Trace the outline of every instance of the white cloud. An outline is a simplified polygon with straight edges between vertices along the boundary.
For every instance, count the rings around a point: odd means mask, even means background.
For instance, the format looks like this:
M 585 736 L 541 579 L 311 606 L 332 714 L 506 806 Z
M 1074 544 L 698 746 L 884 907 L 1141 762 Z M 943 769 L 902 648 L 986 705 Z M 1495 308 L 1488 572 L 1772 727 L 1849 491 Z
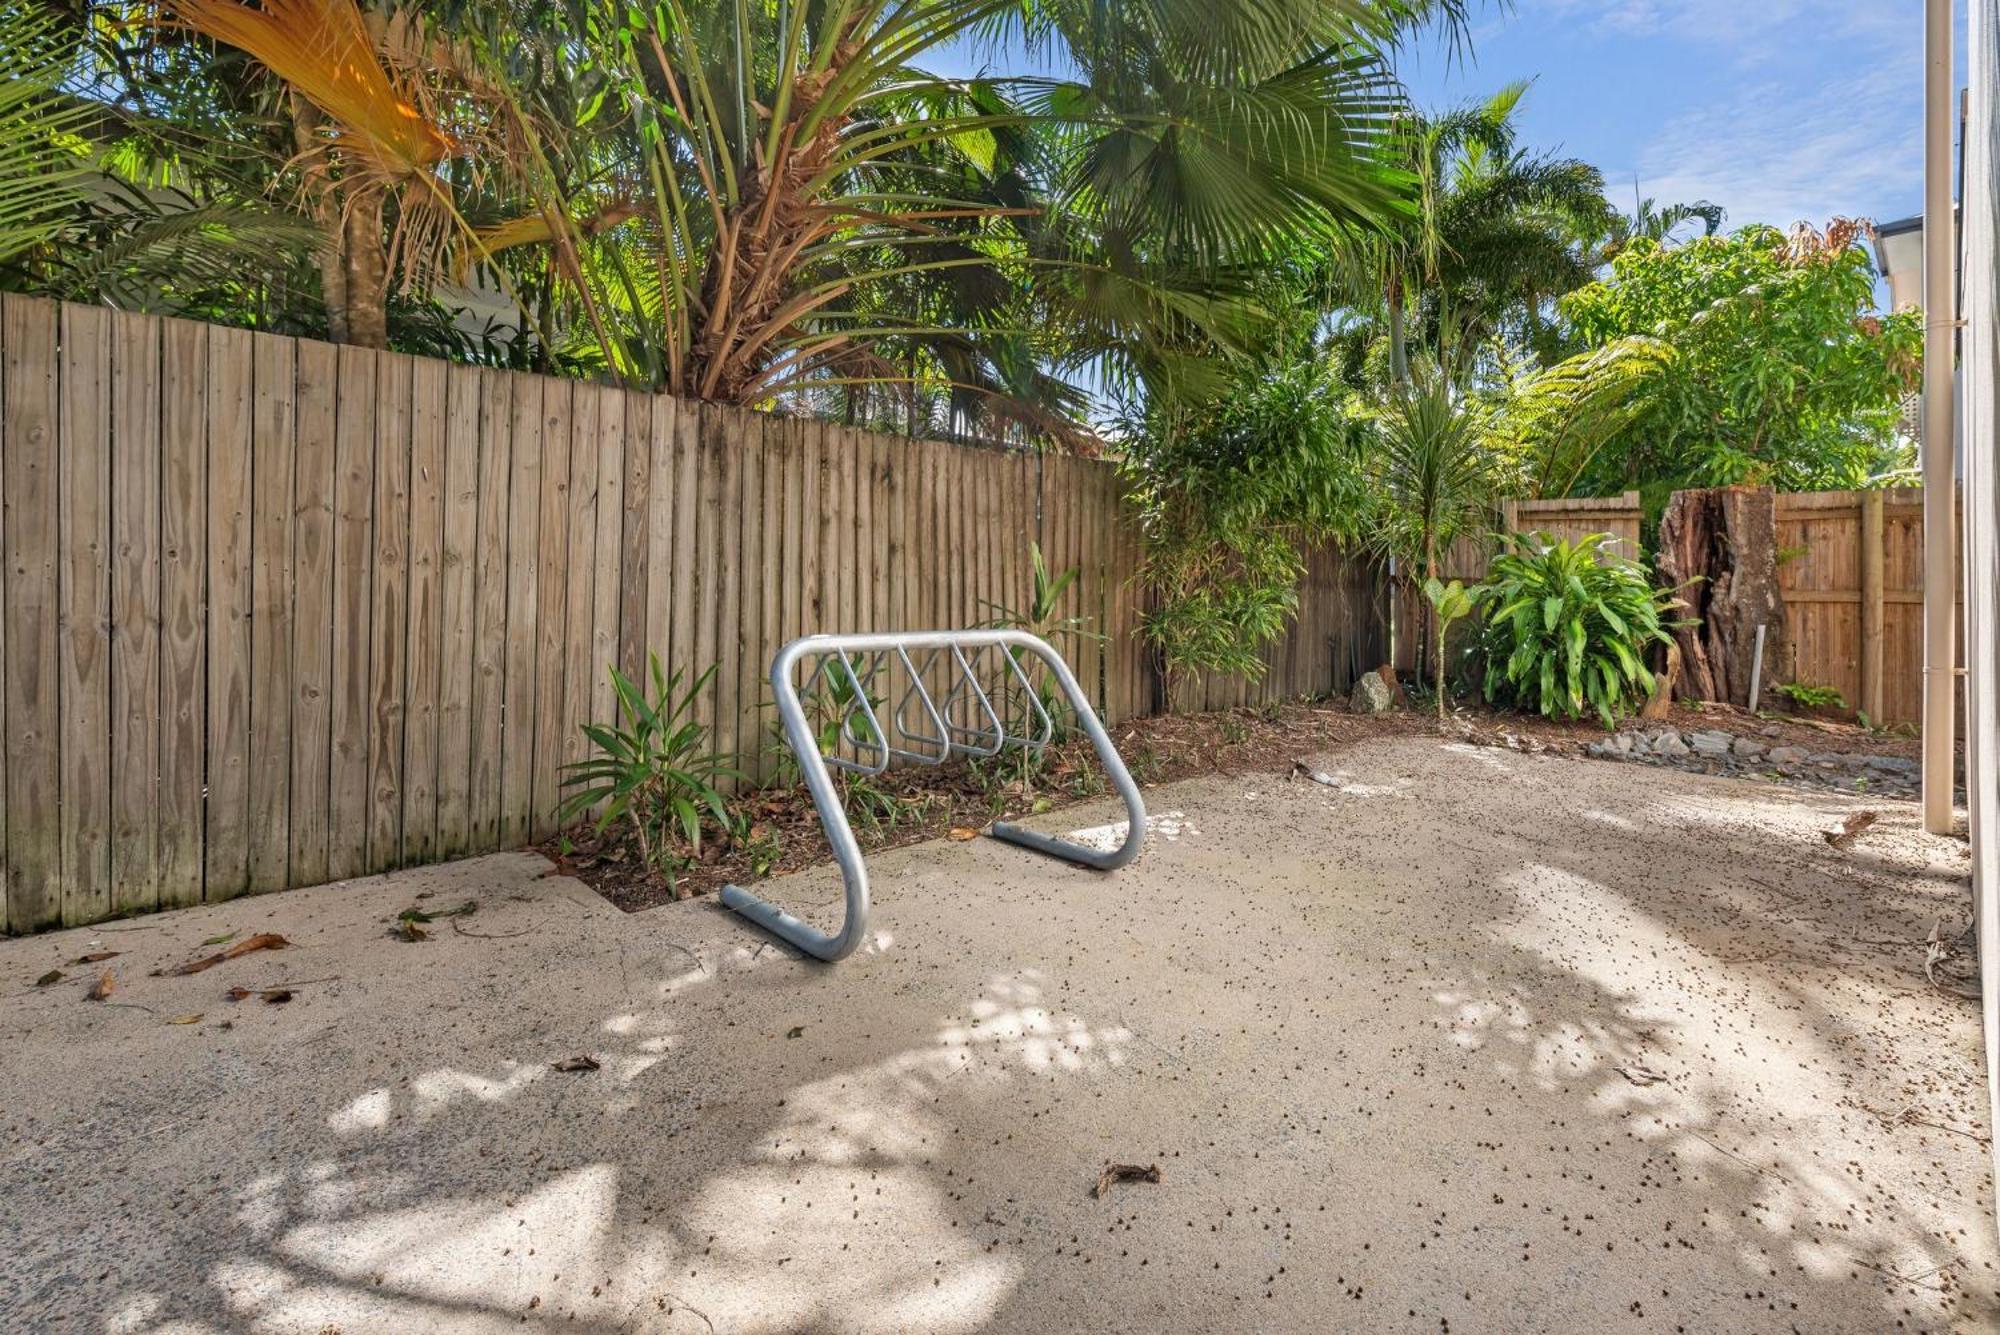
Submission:
M 1640 148 L 1636 167 L 1643 193 L 1663 201 L 1712 200 L 1728 209 L 1730 227 L 1761 221 L 1782 227 L 1802 219 L 1823 225 L 1831 216 L 1897 212 L 1916 207 L 1922 183 L 1920 67 L 1913 60 L 1874 65 L 1849 78 L 1802 89 L 1794 80 L 1744 83 L 1728 94 L 1667 120 L 1655 136 Z
M 1547 16 L 1581 26 L 1598 36 L 1667 38 L 1729 53 L 1737 62 L 1749 63 L 1785 53 L 1798 40 L 1891 40 L 1903 27 L 1920 34 L 1922 19 L 1921 0 L 1872 0 L 1841 6 L 1809 3 L 1805 0 L 1535 0 L 1532 7 Z

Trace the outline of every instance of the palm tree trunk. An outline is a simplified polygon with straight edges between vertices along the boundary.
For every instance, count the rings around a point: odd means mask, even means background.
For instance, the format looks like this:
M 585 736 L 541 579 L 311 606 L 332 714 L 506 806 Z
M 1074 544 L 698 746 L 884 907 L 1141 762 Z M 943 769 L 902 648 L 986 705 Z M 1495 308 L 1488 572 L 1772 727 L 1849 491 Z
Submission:
M 1400 389 L 1409 383 L 1409 371 L 1405 341 L 1405 327 L 1402 286 L 1399 278 L 1391 280 L 1387 294 L 1388 320 L 1390 347 L 1389 352 L 1391 389 Z
M 346 341 L 357 346 L 379 349 L 388 348 L 386 308 L 389 282 L 386 241 L 383 235 L 384 195 L 379 191 L 370 191 L 347 199 L 343 212 L 343 252 Z

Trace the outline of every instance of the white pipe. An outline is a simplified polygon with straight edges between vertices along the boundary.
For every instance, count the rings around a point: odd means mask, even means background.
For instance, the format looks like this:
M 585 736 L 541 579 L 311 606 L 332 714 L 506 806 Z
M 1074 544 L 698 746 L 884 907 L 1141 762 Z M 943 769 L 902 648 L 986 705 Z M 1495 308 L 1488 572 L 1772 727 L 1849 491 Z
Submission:
M 1926 0 L 1925 53 L 1924 352 L 1922 470 L 1924 489 L 1924 680 L 1922 746 L 1922 790 L 1925 829 L 1945 835 L 1952 831 L 1954 787 L 1955 541 L 1956 522 L 1953 423 L 1955 310 L 1952 145 L 1953 104 L 1952 53 L 1953 0 Z
M 1750 713 L 1756 714 L 1760 695 L 1761 675 L 1766 633 L 1766 624 L 1760 623 L 1756 630 L 1753 658 L 1752 676 L 1749 690 L 1748 707 Z

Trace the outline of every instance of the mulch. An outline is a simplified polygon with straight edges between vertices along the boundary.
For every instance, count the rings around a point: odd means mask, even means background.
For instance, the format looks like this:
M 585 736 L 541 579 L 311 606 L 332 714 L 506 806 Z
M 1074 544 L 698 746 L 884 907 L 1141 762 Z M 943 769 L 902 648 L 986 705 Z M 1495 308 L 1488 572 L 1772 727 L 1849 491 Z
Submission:
M 1585 745 L 1606 735 L 1597 722 L 1567 722 L 1479 709 L 1460 709 L 1445 723 L 1418 709 L 1378 715 L 1358 714 L 1339 701 L 1305 702 L 1131 720 L 1113 732 L 1120 753 L 1142 788 L 1207 775 L 1289 772 L 1295 760 L 1381 736 L 1438 736 L 1549 753 L 1581 755 Z M 575 876 L 628 912 L 805 869 L 831 860 L 814 807 L 802 784 L 761 790 L 736 799 L 750 823 L 750 839 L 733 847 L 718 840 L 705 845 L 703 860 L 669 879 L 646 867 L 616 835 L 600 845 L 582 825 L 538 847 L 562 873 Z M 1109 791 L 1086 740 L 1079 738 L 1054 749 L 1050 764 L 1033 783 L 984 784 L 966 764 L 892 771 L 874 782 L 898 801 L 895 819 L 875 824 L 854 821 L 858 844 L 870 853 L 983 829 L 989 823 L 1060 809 Z M 1833 720 L 1751 715 L 1728 706 L 1677 706 L 1666 723 L 1686 731 L 1707 728 L 1759 733 L 1775 741 L 1812 749 L 1916 757 L 1918 741 Z

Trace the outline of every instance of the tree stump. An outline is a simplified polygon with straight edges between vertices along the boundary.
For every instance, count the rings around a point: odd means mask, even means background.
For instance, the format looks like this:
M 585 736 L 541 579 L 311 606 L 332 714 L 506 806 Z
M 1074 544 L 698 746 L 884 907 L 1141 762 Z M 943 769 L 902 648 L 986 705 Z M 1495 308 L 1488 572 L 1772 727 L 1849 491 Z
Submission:
M 1656 564 L 1664 585 L 1686 605 L 1672 616 L 1690 622 L 1674 632 L 1681 652 L 1681 674 L 1676 690 L 1679 698 L 1727 703 L 1748 707 L 1757 627 L 1765 626 L 1764 677 L 1767 684 L 1779 680 L 1791 658 L 1782 594 L 1778 582 L 1774 495 L 1770 489 L 1738 486 L 1674 492 L 1662 519 Z

